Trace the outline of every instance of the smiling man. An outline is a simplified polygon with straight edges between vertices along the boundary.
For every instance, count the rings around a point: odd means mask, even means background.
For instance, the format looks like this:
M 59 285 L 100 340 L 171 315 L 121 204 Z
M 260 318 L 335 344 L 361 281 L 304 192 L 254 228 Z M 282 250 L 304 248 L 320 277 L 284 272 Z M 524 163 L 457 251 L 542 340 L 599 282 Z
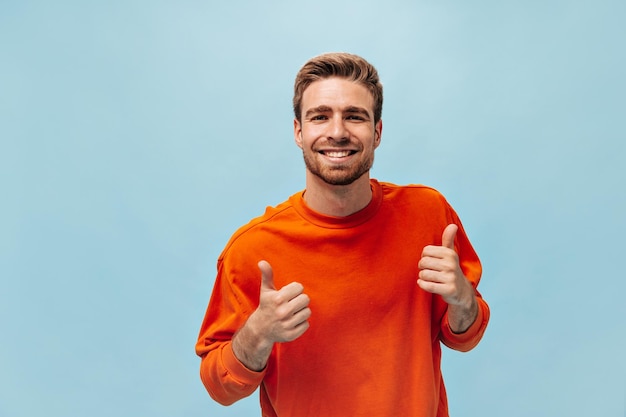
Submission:
M 421 185 L 399 186 L 369 178 L 376 148 L 381 144 L 383 91 L 375 68 L 361 57 L 342 52 L 317 56 L 305 64 L 296 77 L 294 96 L 294 140 L 303 153 L 306 169 L 306 188 L 239 229 L 231 238 L 218 260 L 216 281 L 195 349 L 201 359 L 200 376 L 211 397 L 226 406 L 259 390 L 263 417 L 448 416 L 447 398 L 440 367 L 441 344 L 462 352 L 477 346 L 488 324 L 489 308 L 476 289 L 483 269 L 455 211 L 438 191 Z

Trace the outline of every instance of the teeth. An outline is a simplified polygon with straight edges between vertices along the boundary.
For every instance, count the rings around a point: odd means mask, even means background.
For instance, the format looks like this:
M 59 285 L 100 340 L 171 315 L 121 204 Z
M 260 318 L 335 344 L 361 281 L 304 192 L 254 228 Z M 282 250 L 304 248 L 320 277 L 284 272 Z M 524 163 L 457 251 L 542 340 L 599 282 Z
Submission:
M 326 151 L 325 154 L 326 156 L 336 158 L 345 157 L 350 155 L 350 151 Z

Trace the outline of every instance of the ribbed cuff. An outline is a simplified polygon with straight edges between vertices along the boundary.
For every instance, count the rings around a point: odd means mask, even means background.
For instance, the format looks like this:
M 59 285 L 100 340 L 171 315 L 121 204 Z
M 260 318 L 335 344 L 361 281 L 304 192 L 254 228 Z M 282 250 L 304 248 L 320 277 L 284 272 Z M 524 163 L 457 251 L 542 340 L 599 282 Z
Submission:
M 441 328 L 442 332 L 441 337 L 444 344 L 453 349 L 463 351 L 467 351 L 476 346 L 481 339 L 487 326 L 489 319 L 489 309 L 485 301 L 479 297 L 477 298 L 478 308 L 477 317 L 470 327 L 463 333 L 454 333 L 450 327 L 447 313 L 445 314 Z
M 242 362 L 237 359 L 232 349 L 232 343 L 228 343 L 222 350 L 222 360 L 225 368 L 232 377 L 243 384 L 257 387 L 261 382 L 265 375 L 266 371 L 265 369 L 259 372 L 248 369 Z

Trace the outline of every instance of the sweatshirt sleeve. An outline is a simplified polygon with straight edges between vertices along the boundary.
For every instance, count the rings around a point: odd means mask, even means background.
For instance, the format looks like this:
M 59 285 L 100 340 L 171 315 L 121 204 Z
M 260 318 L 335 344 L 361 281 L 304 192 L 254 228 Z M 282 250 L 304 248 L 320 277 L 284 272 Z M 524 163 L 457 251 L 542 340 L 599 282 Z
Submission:
M 490 311 L 487 304 L 477 291 L 476 295 L 478 306 L 478 313 L 475 321 L 464 333 L 454 333 L 450 327 L 447 312 L 444 316 L 441 327 L 441 340 L 443 344 L 452 349 L 464 352 L 471 350 L 479 343 L 486 329 L 490 315 Z
M 210 396 L 216 401 L 223 405 L 230 405 L 239 400 L 252 394 L 260 384 L 265 374 L 265 371 L 256 372 L 248 369 L 236 358 L 232 350 L 232 343 L 229 341 L 216 345 L 202 357 L 200 371 L 201 379 Z
M 256 372 L 248 369 L 237 359 L 232 350 L 232 337 L 245 322 L 256 306 L 250 294 L 258 294 L 260 284 L 255 285 L 247 280 L 249 268 L 243 267 L 235 262 L 230 263 L 221 258 L 218 262 L 218 271 L 217 276 L 195 348 L 197 355 L 201 357 L 200 373 L 201 379 L 210 396 L 221 405 L 229 405 L 252 394 L 260 384 L 266 371 Z M 237 265 L 236 267 L 229 267 L 224 264 Z

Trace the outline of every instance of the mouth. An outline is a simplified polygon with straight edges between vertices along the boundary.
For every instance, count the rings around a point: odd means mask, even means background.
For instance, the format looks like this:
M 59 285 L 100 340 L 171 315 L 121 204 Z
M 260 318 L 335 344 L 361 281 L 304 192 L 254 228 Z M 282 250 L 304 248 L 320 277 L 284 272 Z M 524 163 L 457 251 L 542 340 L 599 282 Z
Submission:
M 356 150 L 319 150 L 318 153 L 327 157 L 332 158 L 345 158 L 350 156 L 356 154 Z

